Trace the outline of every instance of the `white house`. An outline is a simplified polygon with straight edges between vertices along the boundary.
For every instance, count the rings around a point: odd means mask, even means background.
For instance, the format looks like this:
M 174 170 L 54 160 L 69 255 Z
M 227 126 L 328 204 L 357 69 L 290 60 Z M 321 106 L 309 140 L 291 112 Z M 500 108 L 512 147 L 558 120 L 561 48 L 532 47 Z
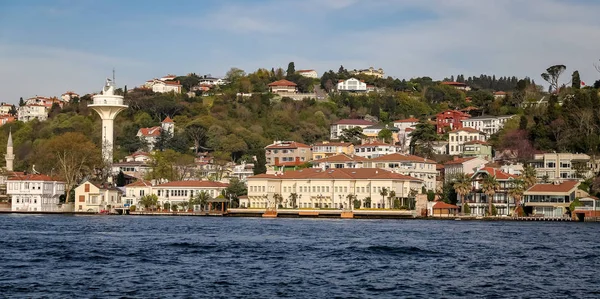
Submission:
M 216 198 L 230 185 L 212 181 L 195 181 L 191 180 L 189 181 L 174 181 L 161 184 L 152 187 L 152 193 L 158 195 L 158 200 L 161 205 L 165 203 L 174 204 L 180 204 L 184 202 L 189 202 L 190 198 L 197 195 L 202 192 L 206 192 L 211 198 Z
M 293 82 L 283 79 L 268 84 L 269 90 L 273 93 L 284 93 L 282 94 L 291 93 L 295 93 L 298 91 L 297 84 Z
M 206 85 L 211 86 L 220 85 L 224 85 L 228 83 L 227 80 L 220 78 L 210 77 L 206 76 L 202 78 L 200 78 L 198 85 Z
M 496 133 L 503 128 L 506 122 L 515 115 L 508 115 L 506 116 L 482 116 L 474 117 L 467 119 L 461 120 L 463 128 L 470 128 L 481 131 L 487 134 L 488 136 Z
M 584 180 L 595 176 L 592 165 L 592 160 L 589 155 L 576 153 L 545 153 L 541 154 L 535 154 L 533 159 L 526 163 L 536 169 L 536 176 L 540 179 L 547 176 L 549 180 L 561 179 L 568 180 Z
M 41 104 L 30 104 L 28 105 L 22 106 L 17 109 L 17 117 L 19 121 L 26 122 L 30 121 L 34 119 L 38 119 L 40 121 L 44 121 L 48 119 L 48 114 L 47 107 Z
M 59 202 L 59 197 L 65 193 L 65 183 L 49 176 L 41 174 L 16 174 L 8 179 L 7 188 L 7 193 L 12 201 L 12 211 L 60 211 Z
M 354 70 L 350 72 L 352 75 L 356 75 L 360 74 L 372 76 L 379 78 L 383 78 L 385 73 L 384 72 L 382 68 L 376 69 L 373 67 L 369 67 L 368 69 Z
M 297 73 L 305 77 L 312 78 L 318 78 L 318 74 L 316 70 L 298 70 Z
M 488 162 L 488 161 L 479 157 L 459 158 L 455 156 L 453 160 L 444 163 L 444 173 L 446 181 L 453 181 L 457 174 L 473 174 L 479 169 L 485 166 Z
M 330 139 L 335 140 L 339 139 L 344 129 L 350 129 L 355 127 L 359 127 L 363 129 L 370 126 L 375 125 L 375 123 L 366 120 L 360 119 L 343 119 L 333 123 L 330 127 Z
M 62 94 L 61 96 L 62 102 L 63 100 L 66 104 L 75 98 L 79 98 L 80 97 L 79 94 L 76 93 L 72 91 L 67 91 L 67 92 Z
M 413 155 L 409 155 L 398 153 L 394 153 L 385 155 L 370 159 L 365 162 L 365 168 L 379 168 L 409 176 L 422 180 L 425 188 L 429 190 L 435 190 L 437 173 L 435 161 Z
M 175 125 L 173 121 L 170 117 L 167 117 L 161 122 L 161 126 L 157 126 L 148 128 L 140 128 L 136 136 L 140 138 L 148 144 L 149 150 L 152 150 L 162 131 L 164 131 L 172 136 L 173 136 L 174 132 Z
M 152 182 L 141 179 L 137 181 L 132 183 L 125 186 L 125 196 L 123 197 L 123 201 L 125 205 L 135 205 L 139 206 L 139 202 L 140 198 L 146 195 L 152 194 L 152 189 L 153 185 Z
M 162 93 L 174 92 L 175 93 L 182 93 L 182 86 L 179 81 L 172 81 L 172 79 L 166 80 L 162 80 L 168 77 L 164 77 L 160 79 L 155 79 L 147 81 L 144 85 L 148 88 L 151 88 L 153 92 Z
M 370 159 L 390 154 L 395 153 L 401 152 L 401 148 L 398 146 L 384 143 L 377 141 L 373 142 L 370 142 L 355 146 L 355 155 Z
M 344 80 L 340 80 L 337 85 L 337 90 L 339 91 L 354 92 L 367 92 L 367 84 L 361 80 L 359 80 L 355 78 L 349 78 L 351 79 Z
M 485 133 L 475 129 L 466 127 L 468 128 L 463 128 L 455 130 L 449 132 L 449 147 L 448 151 L 449 155 L 459 155 L 463 153 L 464 149 L 464 143 L 470 141 L 476 140 L 481 141 L 486 141 L 487 137 Z

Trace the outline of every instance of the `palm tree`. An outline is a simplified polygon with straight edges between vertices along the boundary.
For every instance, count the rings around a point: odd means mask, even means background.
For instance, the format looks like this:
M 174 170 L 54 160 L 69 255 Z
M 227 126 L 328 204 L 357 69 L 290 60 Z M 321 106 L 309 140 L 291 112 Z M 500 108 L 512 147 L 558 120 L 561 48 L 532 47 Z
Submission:
M 208 203 L 208 199 L 209 201 L 211 198 L 209 194 L 207 192 L 203 191 L 199 193 L 195 196 L 194 203 L 200 205 L 202 211 L 203 210 L 204 210 Z
M 354 200 L 356 200 L 357 196 L 354 194 L 348 194 L 346 197 L 346 198 L 348 201 L 350 209 L 353 210 L 354 204 Z
M 418 195 L 418 190 L 413 188 L 411 188 L 408 195 L 409 197 L 409 210 L 412 210 L 413 208 L 413 203 L 415 200 L 417 193 Z
M 273 196 L 273 198 L 275 202 L 275 207 L 278 208 L 278 207 L 283 201 L 283 196 L 278 193 L 275 193 Z
M 396 192 L 394 190 L 390 190 L 389 193 L 388 197 L 389 207 L 390 209 L 393 208 L 393 200 L 394 200 L 396 196 Z
M 521 175 L 524 182 L 524 189 L 528 189 L 529 188 L 537 183 L 537 174 L 535 168 L 529 165 L 528 165 L 524 167 L 524 169 L 522 175 Z
M 500 185 L 495 176 L 494 176 L 489 175 L 485 176 L 482 182 L 482 189 L 488 198 L 489 210 L 489 214 L 492 215 L 493 206 L 492 199 L 493 201 L 493 196 L 496 192 L 499 189 Z
M 471 178 L 468 174 L 460 173 L 455 179 L 455 183 L 454 181 L 453 187 L 455 191 L 459 196 L 462 204 L 463 204 L 463 209 L 466 202 L 464 199 L 465 196 L 470 193 L 470 192 L 472 188 L 472 182 Z
M 298 195 L 297 193 L 291 193 L 288 198 L 290 203 L 291 203 L 292 208 L 296 208 L 297 207 L 297 203 Z
M 521 177 L 516 178 L 518 179 L 513 180 L 511 186 L 508 191 L 509 196 L 514 198 L 515 202 L 515 211 L 519 208 L 521 199 L 525 190 L 525 184 L 526 186 L 525 180 Z
M 382 197 L 382 202 L 385 206 L 385 196 L 387 196 L 388 192 L 387 188 L 382 188 L 380 192 L 379 193 Z

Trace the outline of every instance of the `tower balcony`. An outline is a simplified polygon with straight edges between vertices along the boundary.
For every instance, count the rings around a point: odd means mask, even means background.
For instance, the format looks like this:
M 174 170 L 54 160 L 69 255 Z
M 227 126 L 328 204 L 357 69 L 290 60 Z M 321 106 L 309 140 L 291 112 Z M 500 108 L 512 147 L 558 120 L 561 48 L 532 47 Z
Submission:
M 93 97 L 92 103 L 87 106 L 93 107 L 112 106 L 123 107 L 127 107 L 127 102 L 126 104 L 122 96 L 118 96 L 112 95 L 114 96 L 102 95 L 98 95 Z

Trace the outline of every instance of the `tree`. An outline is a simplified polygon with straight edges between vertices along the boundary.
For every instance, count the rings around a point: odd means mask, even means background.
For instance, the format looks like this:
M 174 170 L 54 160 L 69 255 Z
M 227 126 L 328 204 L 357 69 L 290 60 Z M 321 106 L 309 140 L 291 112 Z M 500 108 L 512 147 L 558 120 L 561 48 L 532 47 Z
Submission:
M 550 84 L 550 86 L 554 91 L 558 91 L 559 87 L 559 79 L 562 73 L 566 70 L 566 66 L 564 65 L 553 65 L 546 69 L 546 72 L 542 73 L 541 77 Z
M 207 129 L 204 126 L 197 122 L 195 122 L 188 124 L 185 128 L 185 132 L 189 138 L 189 139 L 193 141 L 194 145 L 194 152 L 197 154 L 201 145 L 203 145 L 206 140 Z
M 468 194 L 469 194 L 472 188 L 472 183 L 471 178 L 468 174 L 460 173 L 454 179 L 453 187 L 456 194 L 460 197 L 460 201 L 463 205 L 467 205 L 466 201 L 464 197 Z
M 176 152 L 170 149 L 168 149 L 162 152 L 157 151 L 152 154 L 153 158 L 151 164 L 151 170 L 148 175 L 148 179 L 165 179 L 169 181 L 178 181 L 183 180 L 188 177 L 192 176 L 196 167 L 193 156 Z
M 426 118 L 422 118 L 416 126 L 414 131 L 411 132 L 409 136 L 411 137 L 410 147 L 413 154 L 420 155 L 426 158 L 430 158 L 434 155 L 433 142 L 437 140 L 437 134 L 434 125 L 430 123 Z
M 295 68 L 294 62 L 289 62 L 286 73 L 286 77 L 287 75 L 288 77 L 295 74 L 296 73 Z
M 298 194 L 294 192 L 295 193 L 291 193 L 288 198 L 290 204 L 293 209 L 297 208 L 297 204 Z
M 146 210 L 157 206 L 158 202 L 158 198 L 157 195 L 153 194 L 149 194 L 141 197 L 139 201 L 139 204 L 143 206 Z
M 58 167 L 58 175 L 65 183 L 65 188 L 66 194 L 70 194 L 77 183 L 86 176 L 91 175 L 98 169 L 103 169 L 102 164 L 101 153 L 98 147 L 93 143 L 82 133 L 69 132 L 64 134 L 53 137 L 46 142 L 43 148 L 45 155 L 40 156 L 40 164 L 45 165 L 45 169 L 50 170 L 54 165 Z
M 15 106 L 16 105 L 12 105 L 8 113 L 12 116 L 17 116 L 18 111 L 17 110 Z
M 394 190 L 390 190 L 388 193 L 388 200 L 389 206 L 388 206 L 390 209 L 394 206 L 392 204 L 396 197 L 396 192 Z
M 122 187 L 126 185 L 126 183 L 125 174 L 121 171 L 119 171 L 119 172 L 116 179 L 116 184 L 118 187 Z
M 525 115 L 521 115 L 520 117 L 519 128 L 521 130 L 525 130 L 527 129 L 528 121 L 526 116 Z
M 282 208 L 283 196 L 281 194 L 277 193 L 275 193 L 274 195 L 273 193 L 273 197 L 274 203 L 276 208 Z
M 203 210 L 205 210 L 208 205 L 208 202 L 211 198 L 209 194 L 205 191 L 201 191 L 194 197 L 193 202 L 196 205 L 200 205 L 200 209 Z
M 572 88 L 575 89 L 580 89 L 581 85 L 581 81 L 579 72 L 577 70 L 573 72 L 572 77 Z
M 386 128 L 383 128 L 378 134 L 378 138 L 382 140 L 385 143 L 390 142 L 388 143 L 393 143 L 393 135 L 392 131 Z
M 492 211 L 493 209 L 493 197 L 495 193 L 499 190 L 500 186 L 500 185 L 495 176 L 487 175 L 483 178 L 482 185 L 482 190 L 487 197 L 488 198 L 489 212 L 490 215 L 493 215 Z
M 20 97 L 19 102 L 19 107 L 21 107 L 25 105 L 25 103 L 22 97 Z
M 363 130 L 361 127 L 350 127 L 352 128 L 347 128 L 342 130 L 340 137 L 341 140 L 345 142 L 349 142 L 356 145 L 359 144 L 364 137 Z
M 160 134 L 156 140 L 154 144 L 154 149 L 160 151 L 167 149 L 169 144 L 170 144 L 172 137 L 171 133 L 166 130 L 160 130 Z
M 379 193 L 382 197 L 382 200 L 383 208 L 385 208 L 385 196 L 389 195 L 388 194 L 388 189 L 386 188 L 382 188 Z
M 519 177 L 511 182 L 511 185 L 508 191 L 508 195 L 513 198 L 514 198 L 515 202 L 515 212 L 520 206 L 520 202 L 522 198 L 523 194 L 525 190 L 525 180 L 521 177 Z
M 229 184 L 225 191 L 228 197 L 231 196 L 231 199 L 237 203 L 239 203 L 239 197 L 247 194 L 247 188 L 245 183 L 241 181 L 237 178 L 234 178 L 230 179 Z
M 524 184 L 524 190 L 528 189 L 537 183 L 537 174 L 535 168 L 530 165 L 526 165 L 521 176 Z

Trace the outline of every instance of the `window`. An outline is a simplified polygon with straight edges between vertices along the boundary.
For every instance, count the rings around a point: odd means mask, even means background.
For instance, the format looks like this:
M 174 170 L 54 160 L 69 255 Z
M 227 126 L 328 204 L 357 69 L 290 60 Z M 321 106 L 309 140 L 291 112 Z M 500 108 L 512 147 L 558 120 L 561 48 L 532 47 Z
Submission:
M 81 195 L 79 197 L 79 202 L 85 202 L 85 196 Z
M 85 184 L 84 187 L 84 192 L 90 192 L 90 185 L 89 184 Z

